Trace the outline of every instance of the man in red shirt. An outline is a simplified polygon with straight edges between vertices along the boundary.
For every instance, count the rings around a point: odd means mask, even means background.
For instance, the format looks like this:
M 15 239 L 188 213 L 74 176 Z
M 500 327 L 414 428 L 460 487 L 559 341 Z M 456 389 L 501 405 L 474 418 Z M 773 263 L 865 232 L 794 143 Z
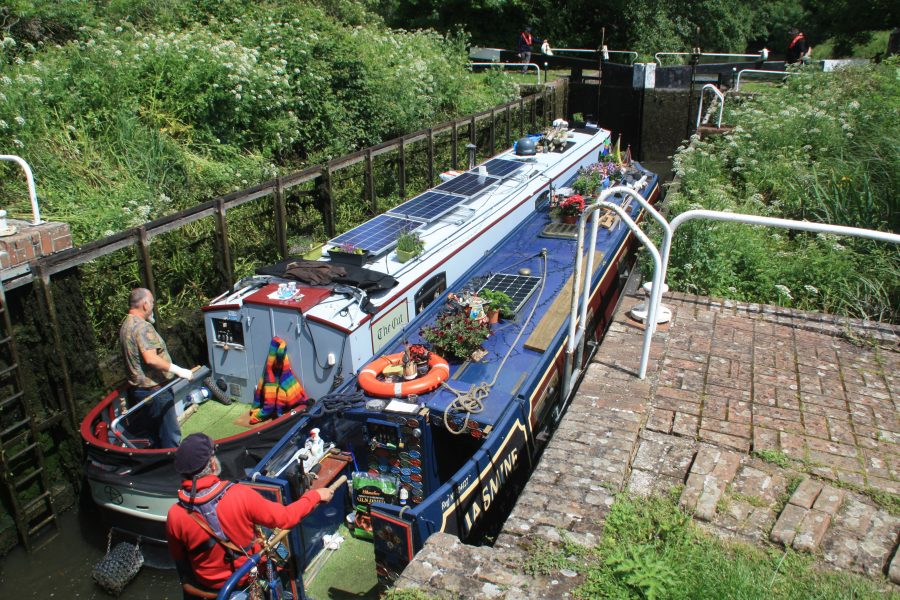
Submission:
M 225 582 L 260 546 L 255 537 L 254 525 L 284 529 L 294 527 L 321 502 L 330 502 L 334 492 L 327 488 L 307 491 L 299 500 L 287 506 L 268 501 L 250 487 L 221 480 L 218 476 L 222 469 L 214 453 L 214 442 L 203 433 L 193 433 L 183 440 L 175 455 L 175 469 L 184 479 L 178 502 L 170 508 L 167 518 L 167 538 L 169 552 L 175 562 L 181 581 L 190 585 L 185 587 L 185 598 L 196 598 L 189 588 L 191 584 L 201 591 L 218 590 Z

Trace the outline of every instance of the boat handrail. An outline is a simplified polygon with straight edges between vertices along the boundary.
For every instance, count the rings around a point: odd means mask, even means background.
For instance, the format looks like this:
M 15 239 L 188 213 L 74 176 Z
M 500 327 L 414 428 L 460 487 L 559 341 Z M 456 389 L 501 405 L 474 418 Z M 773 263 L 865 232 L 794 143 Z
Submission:
M 13 155 L 0 155 L 0 161 L 5 161 L 14 162 L 20 165 L 25 174 L 29 197 L 31 202 L 33 217 L 32 224 L 37 225 L 41 224 L 41 220 L 33 174 L 31 169 L 27 162 L 19 156 Z
M 712 91 L 720 100 L 720 104 L 717 124 L 717 128 L 721 128 L 721 124 L 723 116 L 725 96 L 714 84 L 708 83 L 701 88 L 697 118 L 696 130 L 700 128 L 703 111 L 704 92 L 708 89 Z
M 125 434 L 124 430 L 121 426 L 121 421 L 132 415 L 138 410 L 147 405 L 160 394 L 173 388 L 180 383 L 185 385 L 189 382 L 179 377 L 174 378 L 114 419 L 110 425 L 110 429 L 117 439 L 121 440 L 124 445 L 131 448 L 138 448 Z M 194 375 L 191 381 L 198 381 L 209 374 L 209 367 L 202 366 L 193 368 Z
M 581 280 L 586 218 L 591 216 L 591 240 L 595 246 L 599 224 L 599 208 L 607 208 L 615 212 L 648 250 L 653 258 L 654 266 L 652 297 L 658 298 L 662 280 L 662 264 L 660 254 L 653 243 L 621 206 L 606 200 L 609 196 L 618 192 L 631 191 L 629 186 L 615 186 L 604 191 L 596 201 L 585 209 L 579 219 L 578 226 L 575 259 L 575 269 L 566 353 L 566 365 L 564 375 L 563 393 L 566 397 L 571 393 L 573 381 L 574 355 L 577 339 L 576 326 L 579 313 L 579 294 L 586 294 L 590 291 L 582 291 L 582 285 L 589 290 L 593 264 L 593 246 L 589 247 L 587 271 L 583 284 Z M 655 329 L 657 303 L 651 302 L 644 339 L 639 375 L 640 379 L 645 379 L 651 339 Z M 584 324 L 578 331 L 585 331 Z
M 743 69 L 736 73 L 734 91 L 737 92 L 740 88 L 741 77 L 744 73 L 765 74 L 771 74 L 783 76 L 794 75 L 798 75 L 799 73 L 788 71 L 765 70 L 753 69 Z
M 473 62 L 468 64 L 468 66 L 480 66 L 503 67 L 501 68 L 512 67 L 533 67 L 536 69 L 537 83 L 541 84 L 541 69 L 539 65 L 533 62 L 523 63 L 510 63 L 488 62 Z

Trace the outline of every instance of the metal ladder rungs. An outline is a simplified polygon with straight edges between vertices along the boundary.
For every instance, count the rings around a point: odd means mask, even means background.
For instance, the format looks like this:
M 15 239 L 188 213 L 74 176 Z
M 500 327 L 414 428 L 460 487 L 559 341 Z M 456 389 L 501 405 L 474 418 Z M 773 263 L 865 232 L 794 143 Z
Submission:
M 26 418 L 13 424 L 0 432 L 0 439 L 19 429 L 24 425 L 28 425 L 31 419 L 27 416 Z
M 15 401 L 23 397 L 23 391 L 19 391 L 8 397 L 0 401 L 0 410 L 4 409 L 10 404 Z
M 48 509 L 52 511 L 52 505 L 50 501 L 51 495 L 49 491 L 44 491 L 36 498 L 24 506 L 22 508 L 21 512 L 26 515 L 32 509 L 36 506 L 46 501 Z
M 20 488 L 31 481 L 38 477 L 43 473 L 43 469 L 37 467 L 34 471 L 15 480 L 13 484 L 16 489 Z
M 32 451 L 38 446 L 38 442 L 32 442 L 23 449 L 6 458 L 8 462 L 13 462 L 20 458 L 26 454 Z
M 56 524 L 57 518 L 55 514 L 51 514 L 51 515 L 44 519 L 40 522 L 29 529 L 28 532 L 29 537 L 33 535 L 52 523 Z
M 13 363 L 13 364 L 1 370 L 0 371 L 0 378 L 2 378 L 6 376 L 13 371 L 18 368 L 18 363 Z

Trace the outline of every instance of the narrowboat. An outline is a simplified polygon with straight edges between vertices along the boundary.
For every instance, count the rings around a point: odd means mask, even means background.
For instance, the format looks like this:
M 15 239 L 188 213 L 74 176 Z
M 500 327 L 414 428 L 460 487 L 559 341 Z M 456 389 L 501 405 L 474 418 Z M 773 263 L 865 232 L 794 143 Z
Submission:
M 298 425 L 307 424 L 315 410 L 286 410 L 267 419 L 252 418 L 249 410 L 276 339 L 290 362 L 292 373 L 313 403 L 347 384 L 364 365 L 390 348 L 390 344 L 449 289 L 456 289 L 461 278 L 501 241 L 512 238 L 551 190 L 572 179 L 579 170 L 595 162 L 609 150 L 611 132 L 594 127 L 568 128 L 562 121 L 553 128 L 555 144 L 536 152 L 534 136 L 476 166 L 471 151 L 468 171 L 442 174 L 442 183 L 328 242 L 328 256 L 316 260 L 288 259 L 243 280 L 202 308 L 207 346 L 207 365 L 196 369 L 193 381 L 179 380 L 171 383 L 183 435 L 202 430 L 215 439 L 225 478 L 245 478 L 280 439 L 296 435 Z M 147 543 L 163 543 L 165 518 L 180 482 L 172 466 L 175 448 L 148 448 L 129 434 L 127 425 L 144 406 L 126 407 L 122 388 L 110 392 L 84 417 L 80 430 L 86 449 L 86 475 L 92 496 L 108 525 L 124 535 L 140 536 Z M 398 238 L 414 234 L 419 253 L 406 261 L 397 248 Z M 436 470 L 428 479 L 429 491 L 441 478 Z
M 592 219 L 593 233 L 585 237 L 585 215 L 575 225 L 560 222 L 554 193 L 538 196 L 529 215 L 488 249 L 394 336 L 394 341 L 374 349 L 374 358 L 317 402 L 243 479 L 271 499 L 289 504 L 308 488 L 329 485 L 341 476 L 348 479 L 328 506 L 321 507 L 287 535 L 279 547 L 295 597 L 304 597 L 304 580 L 328 578 L 329 562 L 340 563 L 344 547 L 365 539 L 372 562 L 350 567 L 363 579 L 367 571 L 387 583 L 399 575 L 432 534 L 445 531 L 467 542 L 481 542 L 486 531 L 501 522 L 564 410 L 577 374 L 611 321 L 636 253 L 637 239 L 633 229 L 659 195 L 658 177 L 635 163 L 617 165 L 604 198 L 617 205 L 626 219 L 613 209 Z M 334 598 L 363 594 L 343 575 L 330 579 Z M 484 299 L 500 295 L 504 310 L 498 322 L 485 324 Z M 220 598 L 231 598 L 248 565 L 223 588 Z M 310 439 L 321 446 L 319 453 L 310 450 Z M 335 532 L 345 541 L 335 549 Z M 334 569 L 346 574 L 347 563 Z M 564 187 L 573 184 L 573 177 L 563 180 Z

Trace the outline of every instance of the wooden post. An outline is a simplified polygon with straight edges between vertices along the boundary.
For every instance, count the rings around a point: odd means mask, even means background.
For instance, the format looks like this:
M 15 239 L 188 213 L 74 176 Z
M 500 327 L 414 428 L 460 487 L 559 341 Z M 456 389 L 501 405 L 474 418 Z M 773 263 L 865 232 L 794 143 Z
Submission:
M 508 104 L 505 109 L 505 141 L 507 148 L 511 146 L 511 108 Z
M 428 132 L 427 145 L 428 176 L 428 183 L 426 187 L 431 187 L 434 183 L 435 176 L 434 171 L 434 129 L 430 126 L 427 131 Z
M 141 226 L 138 230 L 139 234 L 138 240 L 138 244 L 141 266 L 141 275 L 143 287 L 147 288 L 151 292 L 155 298 L 157 297 L 151 259 L 149 251 L 149 247 L 150 243 L 145 226 Z M 154 306 L 154 313 L 156 311 Z
M 530 101 L 530 124 L 533 130 L 536 124 L 536 98 L 532 97 Z
M 476 144 L 476 125 L 475 116 L 471 116 L 469 124 L 469 140 L 471 144 Z M 477 157 L 476 160 L 477 163 Z
M 490 139 L 489 143 L 490 151 L 489 155 L 492 156 L 495 154 L 495 131 L 496 119 L 495 110 L 493 107 L 491 110 Z
M 223 278 L 228 288 L 232 287 L 234 282 L 233 277 L 233 270 L 230 252 L 230 243 L 228 239 L 228 231 L 225 206 L 223 198 L 217 199 L 216 216 L 216 234 L 219 241 L 219 262 L 218 267 Z
M 327 235 L 331 238 L 335 237 L 336 233 L 336 220 L 333 203 L 332 186 L 332 174 L 331 167 L 326 164 L 323 169 L 322 173 L 316 180 L 316 195 L 318 207 L 322 215 Z
M 288 254 L 288 247 L 287 216 L 284 195 L 280 176 L 276 177 L 274 195 L 274 208 L 275 224 L 276 244 L 281 258 L 287 258 Z
M 525 109 L 524 98 L 520 97 L 519 102 L 519 129 L 517 137 L 521 137 L 524 136 L 525 130 Z
M 59 320 L 50 286 L 50 277 L 47 273 L 45 268 L 39 263 L 35 265 L 36 275 L 35 281 L 38 285 L 43 307 L 48 317 L 53 339 L 54 351 L 59 360 L 59 365 L 63 382 L 63 395 L 71 429 L 66 429 L 74 436 L 78 430 L 77 413 L 75 407 L 73 388 L 60 332 Z
M 455 120 L 452 127 L 451 148 L 452 152 L 451 163 L 451 168 L 456 171 L 458 164 L 457 154 L 458 152 L 458 124 Z
M 399 194 L 401 199 L 406 199 L 406 172 L 405 149 L 405 140 L 402 136 L 399 141 L 398 158 L 398 180 Z
M 374 184 L 373 165 L 373 158 L 371 148 L 367 148 L 365 156 L 365 181 L 364 185 L 368 201 L 369 202 L 372 215 L 378 215 L 378 209 Z

